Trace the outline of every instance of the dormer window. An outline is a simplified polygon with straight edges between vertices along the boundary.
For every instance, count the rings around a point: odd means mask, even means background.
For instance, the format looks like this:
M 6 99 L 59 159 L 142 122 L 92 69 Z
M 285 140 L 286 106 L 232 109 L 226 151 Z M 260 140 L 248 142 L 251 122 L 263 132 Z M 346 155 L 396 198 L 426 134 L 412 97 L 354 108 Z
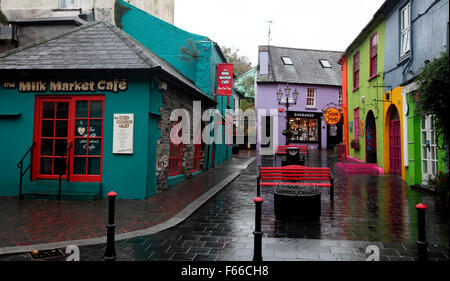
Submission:
M 290 57 L 283 56 L 281 57 L 284 64 L 287 65 L 293 65 L 293 63 Z
M 321 59 L 320 62 L 323 68 L 331 68 L 331 65 L 328 60 L 324 59 Z

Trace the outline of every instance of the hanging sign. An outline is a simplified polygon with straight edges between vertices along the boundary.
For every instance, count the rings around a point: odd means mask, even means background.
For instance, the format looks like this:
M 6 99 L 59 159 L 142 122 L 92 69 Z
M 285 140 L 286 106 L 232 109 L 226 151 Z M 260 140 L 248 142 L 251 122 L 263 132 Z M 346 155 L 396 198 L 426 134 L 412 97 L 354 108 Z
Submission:
M 230 96 L 232 95 L 233 79 L 233 64 L 221 63 L 222 64 L 218 64 L 217 72 L 218 72 L 217 80 L 217 84 L 216 95 Z
M 362 120 L 360 120 L 360 136 L 363 137 L 364 135 L 365 130 L 364 127 L 364 121 Z
M 133 154 L 133 142 L 134 120 L 134 114 L 114 114 L 113 137 L 113 154 Z
M 341 115 L 339 110 L 333 107 L 331 107 L 327 109 L 324 114 L 325 120 L 326 123 L 330 125 L 335 125 L 340 122 L 341 118 Z

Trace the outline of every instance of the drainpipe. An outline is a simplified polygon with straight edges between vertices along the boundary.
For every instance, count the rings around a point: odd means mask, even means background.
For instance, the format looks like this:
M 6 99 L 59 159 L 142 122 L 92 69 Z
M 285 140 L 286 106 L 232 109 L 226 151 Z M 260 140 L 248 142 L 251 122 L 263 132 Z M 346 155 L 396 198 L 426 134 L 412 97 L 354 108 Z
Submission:
M 403 147 L 404 163 L 404 167 L 408 167 L 409 166 L 408 147 L 408 122 L 407 124 L 408 118 L 407 120 L 408 111 L 407 94 L 408 94 L 403 88 L 401 94 L 403 103 L 402 108 L 403 106 L 402 112 L 403 110 Z
M 404 167 L 409 167 L 408 144 L 408 121 L 407 116 L 409 110 L 407 100 L 407 93 L 406 89 L 402 89 L 402 93 L 401 94 L 402 98 L 403 126 L 403 162 Z M 411 20 L 410 29 L 410 58 L 408 62 L 403 71 L 403 80 L 406 81 L 406 76 L 405 72 L 409 69 L 413 61 L 414 39 L 413 41 L 414 27 L 412 17 L 414 0 L 410 0 L 410 13 L 409 15 Z

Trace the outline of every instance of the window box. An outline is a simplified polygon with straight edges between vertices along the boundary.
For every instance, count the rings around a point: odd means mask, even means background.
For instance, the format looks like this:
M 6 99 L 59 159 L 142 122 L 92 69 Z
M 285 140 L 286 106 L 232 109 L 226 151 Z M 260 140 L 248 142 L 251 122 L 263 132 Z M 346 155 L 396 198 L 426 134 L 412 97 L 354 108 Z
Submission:
M 356 150 L 354 151 L 359 151 L 360 149 L 360 143 L 359 141 L 351 140 L 350 144 L 352 149 Z

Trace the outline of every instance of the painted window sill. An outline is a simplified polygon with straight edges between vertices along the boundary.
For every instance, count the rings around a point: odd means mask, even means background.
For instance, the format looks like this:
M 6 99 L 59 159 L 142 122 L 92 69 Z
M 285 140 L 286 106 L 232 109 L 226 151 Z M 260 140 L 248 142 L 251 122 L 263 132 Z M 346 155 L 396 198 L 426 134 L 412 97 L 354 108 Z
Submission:
M 371 76 L 368 80 L 369 82 L 374 79 L 380 76 L 379 75 L 378 73 L 376 74 Z
M 317 110 L 317 107 L 305 107 L 305 110 Z
M 397 64 L 397 68 L 398 67 L 404 64 L 408 61 L 409 61 L 410 57 L 410 53 L 408 53 L 400 57 L 399 63 Z
M 352 92 L 357 92 L 355 91 L 359 90 L 359 85 L 358 87 L 353 89 Z

